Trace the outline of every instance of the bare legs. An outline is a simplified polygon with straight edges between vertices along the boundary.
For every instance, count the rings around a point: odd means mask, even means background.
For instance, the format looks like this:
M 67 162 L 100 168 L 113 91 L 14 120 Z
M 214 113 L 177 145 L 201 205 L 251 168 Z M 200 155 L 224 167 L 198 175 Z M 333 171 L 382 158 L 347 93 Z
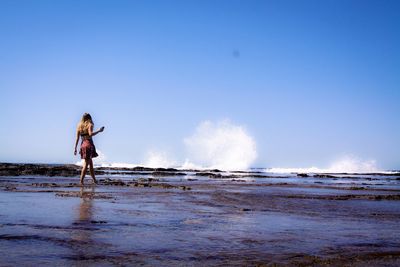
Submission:
M 80 178 L 80 184 L 82 185 L 84 184 L 84 180 L 87 170 L 88 165 L 89 167 L 90 173 L 93 180 L 93 183 L 97 184 L 97 180 L 96 180 L 93 166 L 93 162 L 92 159 L 85 159 L 81 173 Z
M 90 172 L 91 176 L 93 180 L 93 183 L 97 184 L 97 180 L 96 180 L 93 166 L 93 162 L 91 158 L 89 162 Z
M 83 183 L 86 173 L 88 165 L 88 160 L 85 159 L 83 165 L 80 177 L 80 184 L 83 185 Z

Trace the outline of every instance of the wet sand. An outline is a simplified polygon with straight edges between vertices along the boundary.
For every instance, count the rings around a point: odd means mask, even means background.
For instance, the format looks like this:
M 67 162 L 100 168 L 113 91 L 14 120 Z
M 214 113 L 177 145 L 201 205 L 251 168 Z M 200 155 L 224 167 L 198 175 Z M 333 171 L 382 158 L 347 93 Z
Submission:
M 381 174 L 269 175 L 256 172 L 225 173 L 216 170 L 206 171 L 163 169 L 97 169 L 100 185 L 91 185 L 90 178 L 86 180 L 87 185 L 80 187 L 73 165 L 66 171 L 61 167 L 55 171 L 50 168 L 51 177 L 41 166 L 41 175 L 6 166 L 0 172 L 0 266 L 28 266 L 46 264 L 54 266 L 119 266 L 132 265 L 159 266 L 311 266 L 400 266 L 400 174 L 385 175 Z

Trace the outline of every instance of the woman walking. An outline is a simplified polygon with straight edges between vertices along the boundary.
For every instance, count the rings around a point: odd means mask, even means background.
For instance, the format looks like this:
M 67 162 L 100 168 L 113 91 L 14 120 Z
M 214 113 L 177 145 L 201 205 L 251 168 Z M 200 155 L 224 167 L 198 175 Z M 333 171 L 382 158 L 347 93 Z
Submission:
M 82 140 L 80 150 L 81 159 L 84 159 L 83 167 L 81 172 L 80 179 L 80 184 L 82 185 L 84 184 L 84 180 L 86 173 L 88 165 L 89 166 L 90 172 L 92 178 L 94 183 L 97 184 L 97 181 L 95 177 L 92 158 L 97 157 L 98 155 L 95 146 L 91 137 L 103 131 L 105 127 L 101 127 L 98 131 L 93 131 L 94 126 L 91 115 L 88 113 L 84 113 L 82 118 L 77 127 L 76 136 L 74 155 L 78 154 L 77 153 L 77 147 L 80 136 Z

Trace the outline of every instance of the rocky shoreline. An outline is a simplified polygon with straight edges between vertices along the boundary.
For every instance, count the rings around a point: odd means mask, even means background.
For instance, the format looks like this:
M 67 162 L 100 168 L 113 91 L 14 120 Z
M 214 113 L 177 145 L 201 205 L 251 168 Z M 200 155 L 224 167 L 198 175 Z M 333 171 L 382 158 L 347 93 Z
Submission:
M 187 169 L 165 168 L 153 168 L 140 166 L 129 168 L 125 167 L 121 168 L 113 167 L 99 167 L 95 168 L 95 175 L 111 175 L 116 173 L 123 175 L 136 175 L 169 176 L 184 176 L 192 174 L 192 175 L 213 178 L 242 178 L 246 177 L 259 178 L 285 178 L 290 176 L 269 175 L 258 171 L 242 171 L 226 172 L 216 169 L 205 170 Z M 70 177 L 79 176 L 81 168 L 80 166 L 72 164 L 41 164 L 19 163 L 0 163 L 0 176 L 15 176 L 30 175 L 47 176 L 51 177 L 56 176 Z M 345 178 L 351 175 L 366 175 L 395 177 L 400 180 L 400 172 L 394 172 L 392 173 L 325 173 L 310 174 L 302 173 L 291 173 L 297 176 L 305 178 L 309 177 L 322 178 Z
M 72 165 L 25 164 L 0 163 L 0 265 L 88 265 L 203 266 L 398 266 L 400 262 L 400 205 L 400 180 L 398 175 L 368 174 L 359 175 L 345 174 L 299 174 L 275 175 L 258 172 L 225 172 L 217 170 L 189 170 L 153 168 L 96 168 L 99 185 L 92 185 L 89 177 L 84 188 L 78 184 L 80 167 Z

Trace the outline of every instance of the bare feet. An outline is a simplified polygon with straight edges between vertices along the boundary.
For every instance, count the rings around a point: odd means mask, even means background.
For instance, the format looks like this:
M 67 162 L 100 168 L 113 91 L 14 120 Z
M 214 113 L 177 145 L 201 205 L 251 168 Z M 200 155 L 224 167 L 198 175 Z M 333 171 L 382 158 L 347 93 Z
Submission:
M 98 185 L 98 182 L 95 178 L 93 181 L 93 184 Z

